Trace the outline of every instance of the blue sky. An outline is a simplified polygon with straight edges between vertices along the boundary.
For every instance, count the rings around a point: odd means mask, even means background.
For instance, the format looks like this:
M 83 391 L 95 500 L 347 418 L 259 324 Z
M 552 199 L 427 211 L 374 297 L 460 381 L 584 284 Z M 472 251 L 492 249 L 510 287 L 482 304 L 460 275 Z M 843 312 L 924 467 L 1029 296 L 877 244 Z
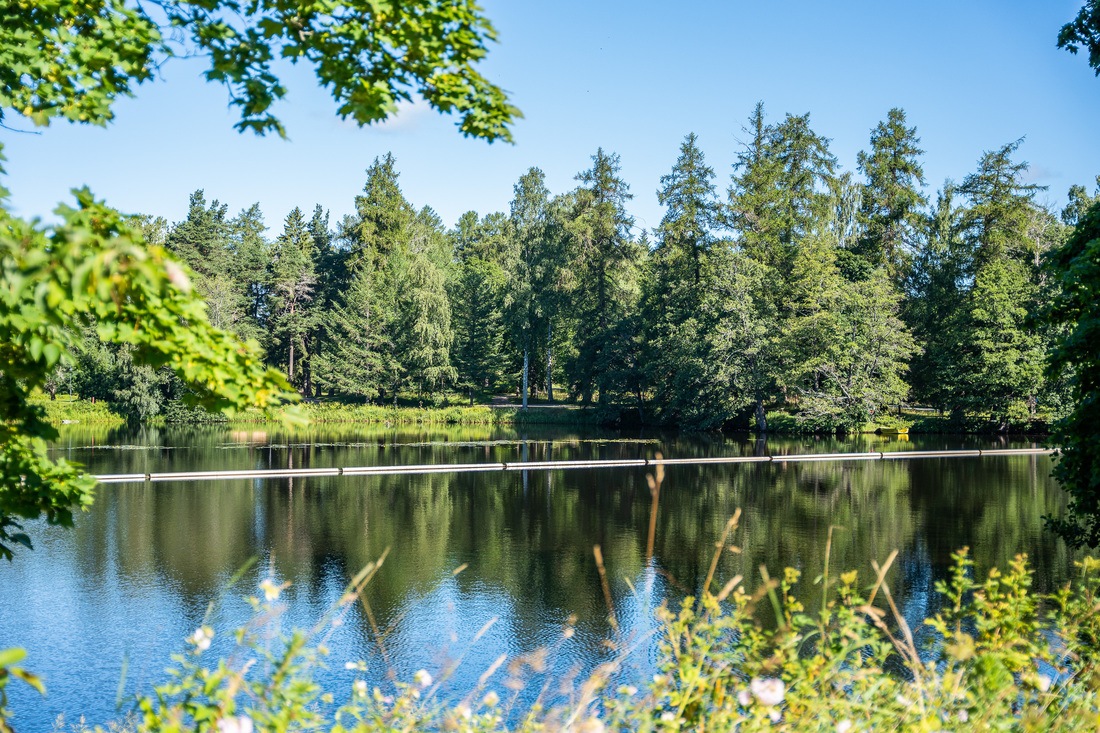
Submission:
M 1082 0 L 928 0 L 918 3 L 808 0 L 699 2 L 486 0 L 483 5 L 501 35 L 481 70 L 507 90 L 526 116 L 515 128 L 516 145 L 488 144 L 459 137 L 451 119 L 415 106 L 381 127 L 359 129 L 336 118 L 332 101 L 314 83 L 308 67 L 291 68 L 285 78 L 290 94 L 277 111 L 289 129 L 290 141 L 234 133 L 224 89 L 201 81 L 202 64 L 175 59 L 164 67 L 164 80 L 140 87 L 136 98 L 116 105 L 117 120 L 105 130 L 56 123 L 37 136 L 0 131 L 14 208 L 24 216 L 46 216 L 73 186 L 83 184 L 123 211 L 158 214 L 176 222 L 185 215 L 189 193 L 199 187 L 237 211 L 258 200 L 273 231 L 295 204 L 309 211 L 316 202 L 331 210 L 334 222 L 351 211 L 373 157 L 393 151 L 405 194 L 416 206 L 431 204 L 449 225 L 470 208 L 483 213 L 507 208 L 514 182 L 532 164 L 544 169 L 552 192 L 568 191 L 598 145 L 620 154 L 638 226 L 655 227 L 663 214 L 654 194 L 660 177 L 671 168 L 684 134 L 694 130 L 723 191 L 742 138 L 742 127 L 757 100 L 762 100 L 771 119 L 809 111 L 813 128 L 830 140 L 844 170 L 855 170 L 856 153 L 867 146 L 870 129 L 894 106 L 902 106 L 921 137 L 930 196 L 949 177 L 961 181 L 984 151 L 1025 136 L 1019 155 L 1031 163 L 1030 180 L 1051 187 L 1040 197 L 1059 204 L 1072 183 L 1091 184 L 1100 171 L 1100 83 L 1083 58 L 1054 48 L 1058 28 L 1074 16 Z

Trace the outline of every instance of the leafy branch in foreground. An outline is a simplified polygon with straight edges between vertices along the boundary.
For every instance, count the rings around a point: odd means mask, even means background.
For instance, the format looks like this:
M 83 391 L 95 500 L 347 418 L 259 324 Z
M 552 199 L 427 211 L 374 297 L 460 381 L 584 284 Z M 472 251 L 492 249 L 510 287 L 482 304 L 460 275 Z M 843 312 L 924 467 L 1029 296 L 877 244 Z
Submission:
M 225 85 L 240 116 L 236 129 L 285 136 L 285 128 L 270 110 L 287 93 L 276 72 L 277 59 L 311 63 L 320 85 L 329 89 L 338 106 L 337 113 L 362 125 L 380 121 L 395 113 L 399 102 L 421 96 L 436 111 L 459 114 L 459 130 L 468 137 L 512 141 L 510 126 L 521 114 L 500 90 L 473 67 L 487 55 L 487 44 L 496 39 L 496 31 L 473 0 L 417 0 L 391 4 L 367 0 L 265 0 L 259 3 L 236 0 L 92 0 L 19 0 L 0 9 L 0 121 L 8 108 L 43 126 L 56 116 L 80 123 L 104 124 L 113 117 L 110 107 L 118 97 L 133 96 L 132 87 L 154 78 L 161 63 L 176 55 L 204 56 L 210 61 L 205 78 Z
M 1073 21 L 1064 25 L 1060 30 L 1058 37 L 1058 47 L 1067 49 L 1072 53 L 1076 54 L 1080 48 L 1088 52 L 1089 60 L 1089 65 L 1093 68 L 1096 75 L 1100 76 L 1100 0 L 1087 0 Z
M 1049 310 L 1052 321 L 1065 330 L 1052 349 L 1048 371 L 1054 376 L 1069 373 L 1073 410 L 1055 425 L 1054 442 L 1062 448 L 1053 474 L 1070 495 L 1066 516 L 1061 518 L 1046 517 L 1047 524 L 1073 547 L 1100 545 L 1100 348 L 1100 315 L 1096 310 L 1096 301 L 1100 294 L 1100 202 L 1093 204 L 1080 220 L 1067 242 L 1049 255 L 1049 265 L 1059 286 Z
M 56 212 L 61 222 L 50 227 L 16 218 L 0 207 L 0 409 L 0 556 L 11 559 L 14 544 L 30 546 L 30 539 L 20 529 L 18 519 L 44 515 L 51 524 L 70 525 L 73 508 L 89 505 L 94 480 L 65 459 L 53 460 L 47 453 L 46 440 L 57 437 L 41 406 L 30 403 L 33 390 L 41 387 L 59 361 L 72 359 L 77 337 L 73 327 L 92 326 L 102 340 L 129 345 L 142 364 L 171 367 L 190 388 L 189 402 L 230 414 L 249 407 L 271 409 L 293 398 L 279 372 L 265 367 L 257 344 L 245 344 L 231 334 L 210 325 L 203 302 L 191 291 L 189 271 L 162 248 L 145 246 L 140 233 L 120 214 L 94 199 L 88 190 L 78 190 L 76 207 L 61 206 Z

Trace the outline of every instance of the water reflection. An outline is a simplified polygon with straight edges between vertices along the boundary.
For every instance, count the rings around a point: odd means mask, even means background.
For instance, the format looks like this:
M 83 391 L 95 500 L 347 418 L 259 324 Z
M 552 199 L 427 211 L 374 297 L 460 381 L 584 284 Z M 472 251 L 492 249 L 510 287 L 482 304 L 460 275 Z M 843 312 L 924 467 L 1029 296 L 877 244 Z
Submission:
M 58 711 L 99 723 L 115 716 L 114 693 L 125 656 L 128 660 L 127 690 L 160 680 L 169 655 L 197 625 L 234 572 L 255 555 L 261 562 L 215 607 L 215 622 L 226 628 L 247 618 L 247 606 L 238 599 L 269 573 L 293 583 L 287 597 L 290 622 L 307 627 L 338 599 L 351 574 L 390 549 L 385 565 L 366 592 L 386 653 L 383 657 L 370 621 L 358 606 L 332 639 L 333 658 L 325 682 L 350 686 L 344 661 L 366 659 L 373 680 L 384 685 L 389 669 L 406 678 L 421 667 L 436 670 L 462 656 L 453 684 L 467 690 L 503 651 L 514 657 L 544 646 L 557 648 L 540 680 L 586 671 L 613 652 L 603 643 L 610 633 L 592 546 L 601 545 L 621 631 L 620 648 L 651 633 L 653 608 L 667 598 L 698 590 L 708 571 L 716 539 L 737 507 L 745 510 L 735 538 L 741 554 L 723 552 L 716 575 L 721 580 L 740 573 L 754 585 L 759 565 L 800 567 L 805 573 L 804 603 L 820 603 L 812 578 L 823 568 L 826 534 L 833 525 L 832 567 L 870 572 L 869 562 L 900 550 L 890 581 L 912 625 L 932 610 L 933 588 L 958 546 L 970 545 L 979 568 L 1005 565 L 1019 551 L 1031 556 L 1038 589 L 1045 592 L 1066 578 L 1071 559 L 1064 546 L 1040 529 L 1041 514 L 1059 511 L 1063 497 L 1050 478 L 1048 457 L 669 467 L 657 503 L 642 470 L 544 471 L 103 486 L 96 504 L 70 531 L 33 526 L 38 547 L 0 570 L 0 646 L 18 643 L 29 649 L 28 667 L 45 675 L 51 692 L 45 701 L 17 688 L 13 699 L 21 731 L 49 730 Z M 810 438 L 760 443 L 747 438 L 628 435 L 593 432 L 451 429 L 284 432 L 277 429 L 154 429 L 109 435 L 76 427 L 64 433 L 57 450 L 101 473 L 417 463 L 647 457 L 659 450 L 670 457 L 992 446 L 988 442 L 933 438 L 900 443 L 866 435 L 856 441 Z M 644 643 L 623 674 L 644 675 L 650 658 Z M 563 643 L 561 628 L 575 616 L 577 634 Z M 472 648 L 471 638 L 497 618 Z

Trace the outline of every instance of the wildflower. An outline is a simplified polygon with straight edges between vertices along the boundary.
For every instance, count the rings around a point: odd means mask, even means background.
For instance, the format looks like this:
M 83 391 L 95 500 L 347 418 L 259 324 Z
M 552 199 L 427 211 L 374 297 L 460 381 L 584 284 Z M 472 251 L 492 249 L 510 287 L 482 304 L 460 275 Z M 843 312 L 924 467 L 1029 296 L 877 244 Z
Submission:
M 783 702 L 785 695 L 785 686 L 782 680 L 777 678 L 761 678 L 757 677 L 750 680 L 750 689 L 753 696 L 762 704 L 768 707 L 776 706 Z
M 967 710 L 963 709 L 958 712 L 958 718 L 960 722 L 965 723 L 969 721 L 969 715 Z
M 854 725 L 850 719 L 845 719 L 838 722 L 836 729 L 837 733 L 849 733 Z
M 472 717 L 472 711 L 468 705 L 464 704 L 460 704 L 455 707 L 454 712 L 456 716 L 465 720 L 470 720 Z
M 597 717 L 593 717 L 585 720 L 579 727 L 579 733 L 604 733 L 605 727 L 601 720 Z
M 751 703 L 752 700 L 750 691 L 747 689 L 743 689 L 738 692 L 737 697 L 739 704 L 743 707 L 748 707 Z
M 1052 683 L 1052 679 L 1049 675 L 1043 674 L 1038 675 L 1038 682 L 1037 686 L 1041 692 L 1048 692 Z
M 349 670 L 353 670 L 357 669 L 358 666 L 356 662 L 349 661 L 345 663 L 345 669 Z
M 222 718 L 217 721 L 217 727 L 218 733 L 252 733 L 253 729 L 253 722 L 248 716 L 232 716 L 234 717 Z
M 498 704 L 500 699 L 498 694 L 494 691 L 490 691 L 483 697 L 482 703 L 486 706 L 491 708 L 496 706 Z
M 781 712 L 777 709 L 774 709 L 769 712 L 769 717 L 773 723 L 778 723 L 782 716 Z
M 201 626 L 186 640 L 190 643 L 194 645 L 196 649 L 196 653 L 200 653 L 210 648 L 214 631 L 209 626 Z
M 421 669 L 414 674 L 414 681 L 422 688 L 428 688 L 432 683 L 432 676 L 425 670 Z
M 634 696 L 638 691 L 637 687 L 630 685 L 619 686 L 618 690 L 619 694 L 630 697 Z
M 269 578 L 264 580 L 259 584 L 259 588 L 264 592 L 265 598 L 268 602 L 272 602 L 278 599 L 284 586 L 277 585 Z
M 661 721 L 666 722 L 670 722 L 674 721 L 676 717 L 674 713 L 670 711 L 665 711 L 667 712 L 662 713 L 660 717 Z
M 662 686 L 668 683 L 668 678 L 664 675 L 659 674 L 655 674 L 652 679 L 654 684 L 658 686 Z
M 353 688 L 355 695 L 361 697 L 365 697 L 368 691 L 368 687 L 366 681 L 361 679 L 357 679 L 353 684 Z

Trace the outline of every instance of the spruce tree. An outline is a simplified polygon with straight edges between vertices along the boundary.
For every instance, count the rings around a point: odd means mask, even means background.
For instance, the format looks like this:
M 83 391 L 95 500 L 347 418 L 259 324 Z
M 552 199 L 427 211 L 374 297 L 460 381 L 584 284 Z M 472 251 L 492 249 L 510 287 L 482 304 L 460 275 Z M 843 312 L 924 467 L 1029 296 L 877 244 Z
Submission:
M 502 262 L 510 241 L 509 220 L 501 214 L 491 214 L 481 219 L 473 211 L 464 213 L 450 237 L 458 264 L 450 289 L 455 337 L 452 352 L 452 361 L 457 371 L 457 382 L 470 396 L 491 394 L 503 386 L 505 329 L 503 319 L 506 275 Z
M 626 203 L 632 198 L 628 185 L 620 176 L 620 156 L 599 148 L 592 158 L 592 167 L 576 176 L 581 185 L 576 190 L 568 229 L 574 243 L 576 278 L 574 313 L 578 326 L 575 342 L 576 353 L 569 368 L 574 389 L 587 405 L 596 394 L 601 402 L 608 402 L 614 387 L 608 369 L 612 356 L 607 346 L 615 342 L 614 334 L 620 319 L 628 315 L 636 305 L 638 294 L 638 267 L 643 254 L 630 235 L 635 220 L 626 212 Z
M 714 171 L 707 165 L 693 132 L 681 144 L 679 156 L 671 172 L 661 178 L 662 187 L 657 191 L 658 201 L 668 208 L 657 231 L 659 239 L 650 259 L 643 287 L 643 311 L 645 315 L 648 348 L 645 355 L 648 382 L 654 391 L 658 412 L 665 421 L 699 426 L 716 418 L 720 421 L 727 412 L 724 405 L 705 398 L 714 383 L 708 363 L 712 358 L 706 343 L 707 330 L 716 324 L 701 321 L 701 303 L 711 284 L 703 276 L 711 271 L 706 261 L 714 241 L 714 230 L 717 225 L 718 206 L 713 183 Z
M 302 364 L 311 357 L 306 348 L 305 340 L 317 316 L 312 306 L 317 279 L 312 257 L 314 244 L 301 210 L 295 207 L 286 218 L 283 233 L 276 239 L 270 270 L 271 293 L 270 298 L 270 318 L 273 344 L 268 356 L 284 368 L 289 382 L 295 386 L 302 388 Z
M 504 316 L 509 338 L 521 353 L 520 382 L 522 406 L 527 407 L 531 384 L 532 356 L 539 347 L 546 330 L 545 298 L 541 291 L 545 285 L 546 250 L 551 247 L 550 237 L 553 231 L 550 213 L 550 194 L 545 185 L 545 176 L 539 168 L 530 168 L 514 186 L 509 216 L 511 242 L 506 261 L 506 283 L 504 305 Z
M 923 211 L 928 201 L 922 190 L 926 183 L 919 157 L 923 154 L 915 127 L 907 127 L 905 112 L 899 108 L 892 108 L 884 121 L 879 123 L 871 132 L 870 151 L 858 153 L 858 169 L 866 178 L 863 185 L 859 216 L 863 231 L 852 252 L 872 268 L 885 266 L 891 280 L 900 287 L 908 274 L 925 219 Z
M 318 386 L 340 396 L 372 400 L 379 396 L 384 386 L 388 384 L 394 369 L 393 344 L 377 316 L 381 309 L 370 271 L 360 270 L 353 277 L 347 287 L 337 294 L 332 306 L 325 311 L 326 337 L 323 348 L 312 366 Z

